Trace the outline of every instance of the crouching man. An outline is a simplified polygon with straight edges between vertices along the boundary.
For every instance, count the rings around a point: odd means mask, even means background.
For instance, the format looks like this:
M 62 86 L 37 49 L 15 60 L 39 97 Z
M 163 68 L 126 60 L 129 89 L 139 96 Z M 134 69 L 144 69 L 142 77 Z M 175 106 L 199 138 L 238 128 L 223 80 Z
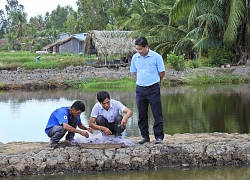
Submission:
M 56 148 L 58 147 L 58 143 L 63 137 L 67 132 L 66 139 L 67 140 L 68 140 L 72 146 L 76 146 L 77 144 L 75 140 L 74 139 L 75 133 L 77 133 L 87 138 L 89 137 L 88 131 L 91 133 L 93 133 L 92 129 L 85 127 L 81 121 L 80 114 L 85 111 L 85 106 L 83 102 L 81 101 L 75 101 L 72 105 L 71 107 L 63 107 L 59 108 L 52 112 L 49 119 L 45 129 L 45 133 L 50 137 L 51 147 Z M 76 130 L 77 126 L 82 130 L 77 129 Z M 84 130 L 86 131 L 81 131 Z
M 114 135 L 117 137 L 121 136 L 121 133 L 125 130 L 128 119 L 129 118 L 131 117 L 133 113 L 132 112 L 129 108 L 125 107 L 121 102 L 113 99 L 110 99 L 110 97 L 109 93 L 105 91 L 100 91 L 102 92 L 97 93 L 97 99 L 98 101 L 94 106 L 91 113 L 90 121 L 89 126 L 94 129 L 102 131 L 105 135 Z M 126 114 L 123 117 L 120 113 L 122 112 Z

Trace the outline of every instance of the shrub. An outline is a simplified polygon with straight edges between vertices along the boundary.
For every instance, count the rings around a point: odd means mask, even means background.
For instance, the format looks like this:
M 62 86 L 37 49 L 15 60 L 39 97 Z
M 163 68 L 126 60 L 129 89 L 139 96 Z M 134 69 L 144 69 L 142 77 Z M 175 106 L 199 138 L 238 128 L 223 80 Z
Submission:
M 42 46 L 40 44 L 36 43 L 33 48 L 33 52 L 40 51 L 42 50 Z
M 178 71 L 184 70 L 185 66 L 185 62 L 184 55 L 178 56 L 173 53 L 174 52 L 169 52 L 171 53 L 167 55 L 167 61 L 170 65 L 171 67 Z
M 211 60 L 211 64 L 214 66 L 218 66 L 217 67 L 225 64 L 229 64 L 234 63 L 236 58 L 234 54 L 230 51 L 224 48 L 219 48 L 221 49 L 209 49 L 208 54 L 209 59 Z
M 208 58 L 202 57 L 201 57 L 200 61 L 201 67 L 213 67 L 212 62 L 212 60 Z
M 189 61 L 185 62 L 185 67 L 188 68 L 193 68 L 191 69 L 199 68 L 201 66 L 199 61 L 191 60 L 187 60 Z
M 8 45 L 7 44 L 3 45 L 3 47 L 1 49 L 1 51 L 8 51 Z

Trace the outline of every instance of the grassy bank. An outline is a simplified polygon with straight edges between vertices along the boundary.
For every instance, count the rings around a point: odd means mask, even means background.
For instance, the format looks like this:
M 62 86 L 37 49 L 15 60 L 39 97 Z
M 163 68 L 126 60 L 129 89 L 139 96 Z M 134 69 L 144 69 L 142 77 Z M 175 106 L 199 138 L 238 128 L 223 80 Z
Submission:
M 183 78 L 183 82 L 186 84 L 198 85 L 199 84 L 236 84 L 245 83 L 246 79 L 244 76 L 238 75 L 234 75 L 230 74 L 222 75 L 209 76 L 205 74 L 198 74 L 197 72 L 196 76 L 187 78 Z
M 135 80 L 130 78 L 124 77 L 120 79 L 108 78 L 88 78 L 81 80 L 73 81 L 66 81 L 65 83 L 68 87 L 76 89 L 82 89 L 92 91 L 98 91 L 101 89 L 118 89 L 122 91 L 130 90 L 135 88 L 136 84 L 135 85 Z
M 135 79 L 125 77 L 121 79 L 103 78 L 89 78 L 87 79 L 70 82 L 65 82 L 70 88 L 81 89 L 83 89 L 93 91 L 97 91 L 101 89 L 114 89 L 125 90 L 123 91 L 134 89 L 136 85 Z M 183 78 L 181 82 L 179 81 L 174 82 L 164 78 L 161 84 L 161 87 L 168 87 L 173 85 L 188 84 L 194 85 L 219 84 L 238 84 L 245 83 L 245 77 L 237 75 L 220 75 L 212 76 L 196 74 L 196 76 L 194 77 L 187 78 Z
M 39 68 L 49 69 L 50 68 L 57 68 L 62 69 L 66 67 L 71 65 L 75 66 L 80 65 L 86 65 L 90 60 L 87 55 L 79 54 L 74 54 L 66 53 L 54 54 L 50 53 L 44 54 L 39 54 L 28 52 L 22 51 L 24 52 L 1 52 L 0 59 L 0 68 L 14 69 L 18 67 L 24 68 L 28 70 L 31 70 Z M 36 62 L 36 57 L 40 55 L 41 62 Z
M 69 66 L 76 66 L 78 65 L 83 66 L 88 65 L 98 60 L 94 60 L 94 55 L 91 60 L 88 56 L 77 54 L 63 53 L 57 54 L 53 54 L 49 53 L 40 55 L 35 53 L 27 52 L 1 52 L 0 57 L 0 68 L 15 69 L 19 67 L 29 70 L 33 70 L 39 68 L 48 69 L 53 68 L 57 68 L 62 69 Z M 108 89 L 121 89 L 123 90 L 135 88 L 135 80 L 127 78 L 117 79 L 108 79 L 104 77 L 102 78 L 89 78 L 81 80 L 67 82 L 66 80 L 64 83 L 65 87 L 70 88 L 85 89 L 89 90 Z M 202 74 L 196 74 L 196 76 L 187 78 L 183 78 L 178 81 L 172 81 L 165 79 L 163 80 L 162 85 L 164 87 L 172 85 L 187 84 L 215 84 L 222 83 L 235 84 L 246 83 L 246 77 L 237 75 L 230 75 L 230 74 L 210 76 Z M 57 83 L 52 80 L 43 83 L 43 87 L 50 87 Z M 41 56 L 41 62 L 36 62 L 36 57 Z M 5 89 L 5 85 L 0 83 L 0 89 Z M 167 63 L 166 66 L 167 69 Z
M 16 90 L 21 89 L 25 90 L 58 89 L 83 89 L 89 91 L 93 91 L 97 92 L 97 91 L 101 90 L 99 89 L 112 91 L 113 90 L 126 91 L 130 90 L 135 89 L 136 84 L 135 79 L 124 77 L 122 79 L 106 78 L 98 78 L 88 78 L 79 80 L 71 81 L 64 81 L 63 83 L 59 83 L 53 80 L 44 81 L 43 83 L 22 84 L 12 85 L 0 84 L 0 90 L 11 90 L 15 89 Z M 203 75 L 197 75 L 196 77 L 188 78 L 176 81 L 171 81 L 167 79 L 163 79 L 162 84 L 161 82 L 161 87 L 166 87 L 187 84 L 195 85 L 218 84 L 239 84 L 246 83 L 245 77 L 233 75 L 225 76 L 214 76 L 214 77 Z

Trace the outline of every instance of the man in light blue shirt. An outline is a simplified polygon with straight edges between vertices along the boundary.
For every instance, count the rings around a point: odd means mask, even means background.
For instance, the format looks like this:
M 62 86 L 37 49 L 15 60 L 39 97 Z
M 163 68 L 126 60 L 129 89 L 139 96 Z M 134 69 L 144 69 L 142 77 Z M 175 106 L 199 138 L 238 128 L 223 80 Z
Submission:
M 138 142 L 141 144 L 148 142 L 150 142 L 148 126 L 148 107 L 150 103 L 150 105 L 155 121 L 153 128 L 154 131 L 155 141 L 156 144 L 161 144 L 164 138 L 163 123 L 162 109 L 161 102 L 160 87 L 160 83 L 165 74 L 165 68 L 163 60 L 161 55 L 156 52 L 149 49 L 147 39 L 144 37 L 138 37 L 135 42 L 135 46 L 138 53 L 134 54 L 131 61 L 130 72 L 134 73 L 136 77 L 136 100 L 138 111 L 139 120 L 138 121 L 138 125 L 141 132 L 142 139 Z
M 121 102 L 113 99 L 110 99 L 110 97 L 109 93 L 105 91 L 102 91 L 97 94 L 97 98 L 98 102 L 94 105 L 93 109 L 92 109 L 89 126 L 94 129 L 99 130 L 100 130 L 106 135 L 110 135 L 121 136 L 121 134 L 125 129 L 127 123 L 128 117 L 129 119 L 132 115 L 132 111 L 128 108 L 124 106 Z M 126 113 L 123 117 L 120 113 L 122 112 Z

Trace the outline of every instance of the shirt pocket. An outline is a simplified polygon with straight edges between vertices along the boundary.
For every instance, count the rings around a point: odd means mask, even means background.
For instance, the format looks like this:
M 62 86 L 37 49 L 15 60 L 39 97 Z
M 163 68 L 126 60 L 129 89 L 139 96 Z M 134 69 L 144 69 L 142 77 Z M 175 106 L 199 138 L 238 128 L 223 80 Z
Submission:
M 156 69 L 156 65 L 152 62 L 147 64 L 147 69 L 150 74 L 154 73 Z

